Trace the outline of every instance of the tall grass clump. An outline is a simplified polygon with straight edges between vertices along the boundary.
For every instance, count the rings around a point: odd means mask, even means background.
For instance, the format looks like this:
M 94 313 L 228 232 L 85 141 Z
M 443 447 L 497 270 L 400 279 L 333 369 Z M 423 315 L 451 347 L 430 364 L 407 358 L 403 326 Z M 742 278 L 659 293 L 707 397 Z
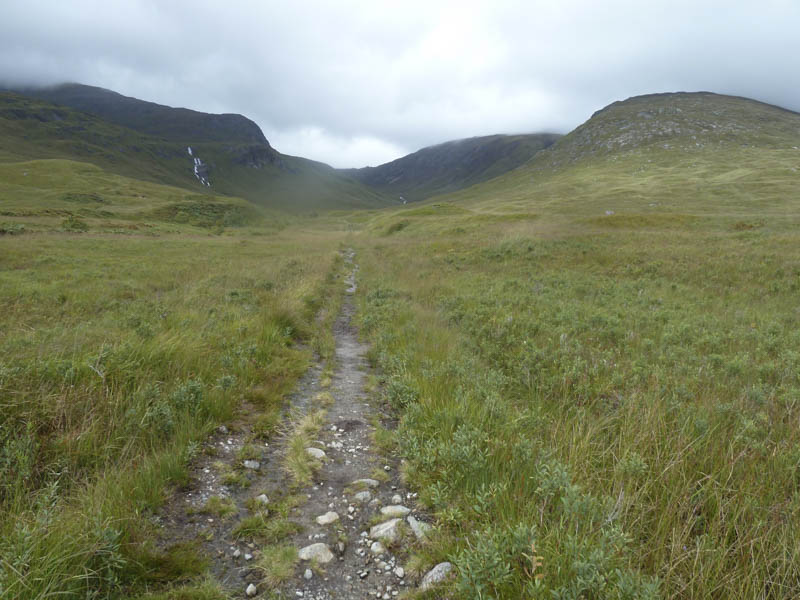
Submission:
M 796 234 L 767 231 L 754 241 L 720 222 L 704 229 L 586 234 L 581 225 L 538 222 L 508 236 L 500 225 L 492 231 L 444 236 L 448 224 L 441 219 L 420 226 L 417 236 L 387 242 L 382 236 L 363 241 L 360 328 L 375 343 L 370 357 L 383 370 L 385 396 L 401 417 L 398 438 L 408 477 L 437 517 L 440 531 L 427 553 L 431 561 L 448 558 L 457 568 L 450 592 L 460 598 L 644 598 L 652 597 L 791 598 L 800 595 L 798 481 L 800 371 L 795 294 L 800 274 Z
M 228 237 L 198 238 L 182 234 L 159 238 L 52 235 L 2 237 L 0 256 L 0 549 L 0 598 L 123 597 L 151 580 L 160 556 L 154 552 L 148 516 L 159 508 L 169 487 L 185 481 L 187 464 L 198 450 L 198 442 L 213 426 L 234 416 L 242 396 L 266 411 L 275 410 L 307 365 L 310 354 L 302 347 L 315 344 L 322 334 L 315 317 L 332 296 L 329 272 L 339 265 L 335 243 L 324 236 L 315 240 L 292 237 L 257 240 Z

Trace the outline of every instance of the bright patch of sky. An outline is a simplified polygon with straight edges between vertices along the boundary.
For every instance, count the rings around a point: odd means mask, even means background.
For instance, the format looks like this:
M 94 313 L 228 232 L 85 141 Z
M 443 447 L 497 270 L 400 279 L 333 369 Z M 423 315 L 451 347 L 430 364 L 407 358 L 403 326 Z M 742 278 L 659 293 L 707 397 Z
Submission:
M 210 112 L 239 112 L 258 122 L 275 149 L 345 168 L 379 164 L 426 146 L 453 139 L 496 133 L 569 131 L 608 103 L 643 93 L 702 90 L 746 96 L 800 111 L 800 34 L 800 3 L 795 0 L 606 0 L 515 0 L 471 1 L 407 0 L 403 3 L 353 0 L 237 1 L 180 0 L 72 1 L 4 0 L 0 24 L 0 81 L 15 84 L 77 82 L 104 87 L 138 98 Z

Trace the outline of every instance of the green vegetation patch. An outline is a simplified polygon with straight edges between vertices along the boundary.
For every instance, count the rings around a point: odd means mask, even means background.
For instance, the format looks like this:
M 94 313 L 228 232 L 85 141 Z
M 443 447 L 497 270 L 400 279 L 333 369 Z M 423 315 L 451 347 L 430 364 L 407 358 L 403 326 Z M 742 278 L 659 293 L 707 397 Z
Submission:
M 83 204 L 88 204 L 92 203 L 97 204 L 110 204 L 109 200 L 98 193 L 90 192 L 82 193 L 84 192 L 68 192 L 61 195 L 59 198 L 62 201 Z
M 230 420 L 247 390 L 262 390 L 257 402 L 274 409 L 307 366 L 310 352 L 296 348 L 301 336 L 311 345 L 322 332 L 306 300 L 318 297 L 317 310 L 327 310 L 334 297 L 329 271 L 338 267 L 338 236 L 320 232 L 258 237 L 173 234 L 156 238 L 134 232 L 127 236 L 65 235 L 55 231 L 31 235 L 0 235 L 0 475 L 0 595 L 12 598 L 67 597 L 135 597 L 147 587 L 166 587 L 153 597 L 182 598 L 223 596 L 196 580 L 206 573 L 206 565 L 185 548 L 153 554 L 156 543 L 151 517 L 164 501 L 167 489 L 187 483 L 187 468 L 210 429 Z M 227 501 L 214 501 L 204 508 L 221 515 L 232 511 Z M 237 301 L 231 301 L 229 291 L 237 290 Z M 63 165 L 67 172 L 75 173 L 74 165 Z
M 217 201 L 200 196 L 195 196 L 189 201 L 174 203 L 158 208 L 151 213 L 152 218 L 202 227 L 220 227 L 241 226 L 245 224 L 251 224 L 258 216 L 255 210 L 242 205 L 236 205 L 229 203 Z
M 385 375 L 383 394 L 401 419 L 394 441 L 405 462 L 404 476 L 438 520 L 437 535 L 423 555 L 429 564 L 450 559 L 457 572 L 444 593 L 456 598 L 522 598 L 793 597 L 799 595 L 796 494 L 800 435 L 794 424 L 800 413 L 800 358 L 795 294 L 800 287 L 800 244 L 796 230 L 787 229 L 781 209 L 772 213 L 741 202 L 734 211 L 722 198 L 695 217 L 681 210 L 565 218 L 558 207 L 529 222 L 494 222 L 456 236 L 443 233 L 460 221 L 457 216 L 421 224 L 402 236 L 361 239 L 360 329 L 374 344 L 369 356 Z M 603 233 L 601 221 L 614 224 Z

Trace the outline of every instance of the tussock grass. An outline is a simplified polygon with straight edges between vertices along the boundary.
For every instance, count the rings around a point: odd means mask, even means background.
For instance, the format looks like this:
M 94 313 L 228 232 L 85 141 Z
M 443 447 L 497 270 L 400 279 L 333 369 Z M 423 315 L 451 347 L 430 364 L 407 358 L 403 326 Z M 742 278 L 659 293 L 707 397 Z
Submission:
M 623 192 L 607 207 L 617 214 L 586 217 L 602 205 L 594 196 L 620 165 L 605 165 L 602 176 L 591 165 L 555 176 L 536 189 L 570 199 L 550 208 L 542 198 L 463 201 L 473 215 L 413 216 L 414 224 L 388 238 L 380 235 L 392 218 L 378 215 L 360 240 L 360 329 L 374 344 L 370 357 L 387 378 L 382 393 L 401 418 L 396 440 L 405 463 L 403 477 L 420 491 L 420 502 L 435 512 L 440 529 L 425 551 L 426 566 L 447 558 L 456 564 L 457 576 L 448 593 L 458 598 L 733 597 L 791 598 L 800 594 L 796 468 L 800 436 L 794 424 L 798 415 L 797 309 L 800 240 L 783 216 L 796 209 L 796 196 L 771 197 L 746 183 L 747 196 L 694 198 L 671 195 L 670 210 L 626 211 Z M 534 220 L 502 219 L 527 207 L 540 215 Z M 566 181 L 587 186 L 567 197 Z M 666 194 L 663 179 L 646 194 Z M 658 177 L 678 177 L 678 171 L 661 170 Z M 479 218 L 492 207 L 494 222 Z
M 274 431 L 281 401 L 308 364 L 310 353 L 298 344 L 314 345 L 322 326 L 315 322 L 316 311 L 334 296 L 327 274 L 339 264 L 337 234 L 295 232 L 290 237 L 210 236 L 204 230 L 181 226 L 182 233 L 155 236 L 42 233 L 0 237 L 0 545 L 0 589 L 11 598 L 39 598 L 48 595 L 135 595 L 148 576 L 137 566 L 163 560 L 153 553 L 148 515 L 159 509 L 169 487 L 185 483 L 187 463 L 200 451 L 199 440 L 235 415 L 240 397 L 266 410 L 259 432 L 263 437 Z
M 284 467 L 292 479 L 293 485 L 297 487 L 307 485 L 311 483 L 313 475 L 320 466 L 320 462 L 309 455 L 306 449 L 312 446 L 313 438 L 320 430 L 324 421 L 326 412 L 323 408 L 302 416 L 295 423 L 288 437 L 286 444 L 286 453 L 284 461 Z
M 277 587 L 289 579 L 293 575 L 295 566 L 299 560 L 297 548 L 288 544 L 282 544 L 280 545 L 271 545 L 263 548 L 262 555 L 256 566 L 263 574 L 264 582 L 271 587 Z
M 212 514 L 222 518 L 227 518 L 238 512 L 235 502 L 230 498 L 225 498 L 218 496 L 211 496 L 201 508 L 195 511 L 204 514 Z
M 271 517 L 266 513 L 258 513 L 241 520 L 232 533 L 233 536 L 239 539 L 253 539 L 269 543 L 274 543 L 282 540 L 288 536 L 296 533 L 302 530 L 302 527 L 298 524 L 281 517 Z
M 165 591 L 154 593 L 148 593 L 140 596 L 136 596 L 134 600 L 228 600 L 232 597 L 218 583 L 210 579 L 197 584 L 190 584 L 173 587 Z

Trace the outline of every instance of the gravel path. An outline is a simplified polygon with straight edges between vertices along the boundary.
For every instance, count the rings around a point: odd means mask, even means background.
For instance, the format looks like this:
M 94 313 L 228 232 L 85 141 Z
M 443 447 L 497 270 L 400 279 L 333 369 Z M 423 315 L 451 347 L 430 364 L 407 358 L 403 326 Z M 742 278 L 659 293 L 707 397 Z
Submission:
M 313 398 L 326 391 L 334 398 L 326 408 L 325 422 L 313 441 L 326 454 L 311 486 L 291 492 L 303 500 L 287 515 L 300 531 L 280 541 L 296 545 L 300 559 L 293 575 L 278 590 L 270 589 L 256 565 L 263 546 L 257 538 L 232 537 L 237 524 L 249 516 L 260 495 L 265 493 L 267 508 L 273 498 L 285 497 L 291 483 L 283 467 L 286 437 L 259 449 L 258 469 L 243 469 L 251 484 L 246 489 L 222 484 L 220 473 L 226 464 L 232 467 L 242 462 L 236 453 L 250 438 L 250 423 L 258 416 L 252 407 L 245 407 L 243 419 L 219 431 L 207 441 L 216 456 L 200 456 L 193 465 L 191 485 L 177 493 L 161 520 L 170 543 L 185 542 L 200 544 L 212 561 L 212 573 L 236 597 L 266 597 L 277 591 L 284 597 L 317 600 L 381 598 L 388 600 L 417 585 L 405 571 L 404 563 L 410 543 L 424 536 L 429 526 L 415 509 L 415 495 L 402 487 L 395 462 L 385 460 L 372 446 L 373 423 L 385 417 L 364 391 L 368 369 L 365 356 L 368 347 L 359 341 L 352 320 L 355 310 L 352 297 L 356 290 L 357 267 L 352 250 L 344 254 L 350 273 L 346 280 L 345 300 L 334 326 L 336 346 L 335 367 L 329 388 L 321 385 L 322 364 L 315 364 L 300 382 L 290 404 L 293 418 L 316 408 Z M 232 499 L 237 509 L 227 520 L 194 512 L 214 495 Z

